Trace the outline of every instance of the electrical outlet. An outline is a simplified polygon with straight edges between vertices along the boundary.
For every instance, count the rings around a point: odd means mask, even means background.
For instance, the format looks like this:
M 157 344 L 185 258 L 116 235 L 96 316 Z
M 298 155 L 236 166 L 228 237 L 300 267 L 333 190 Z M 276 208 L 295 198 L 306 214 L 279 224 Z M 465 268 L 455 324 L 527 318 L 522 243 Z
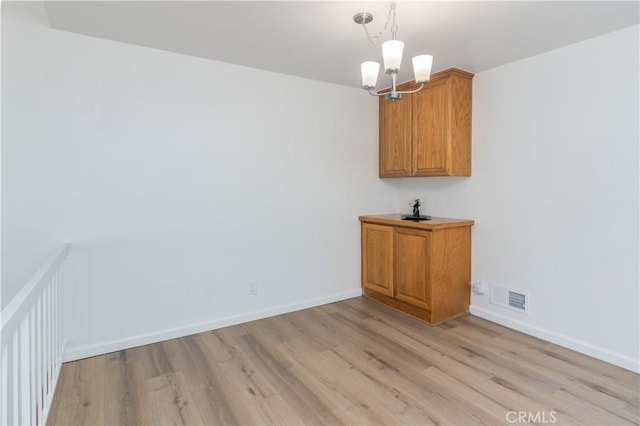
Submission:
M 249 282 L 248 285 L 248 294 L 249 296 L 253 296 L 257 295 L 258 285 L 256 282 Z
M 484 294 L 486 290 L 486 285 L 484 281 L 474 281 L 472 284 L 472 289 L 474 293 L 479 294 Z

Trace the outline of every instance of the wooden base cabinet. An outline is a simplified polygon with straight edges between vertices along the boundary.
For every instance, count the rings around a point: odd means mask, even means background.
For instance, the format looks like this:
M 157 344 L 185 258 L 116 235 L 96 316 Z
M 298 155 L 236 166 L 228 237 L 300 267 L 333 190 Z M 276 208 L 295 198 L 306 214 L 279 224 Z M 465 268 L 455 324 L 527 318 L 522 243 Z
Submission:
M 468 313 L 470 297 L 471 254 L 471 229 L 474 221 L 433 217 L 431 221 L 415 222 L 402 220 L 398 215 L 360 216 L 362 235 L 362 286 L 364 295 L 434 324 Z

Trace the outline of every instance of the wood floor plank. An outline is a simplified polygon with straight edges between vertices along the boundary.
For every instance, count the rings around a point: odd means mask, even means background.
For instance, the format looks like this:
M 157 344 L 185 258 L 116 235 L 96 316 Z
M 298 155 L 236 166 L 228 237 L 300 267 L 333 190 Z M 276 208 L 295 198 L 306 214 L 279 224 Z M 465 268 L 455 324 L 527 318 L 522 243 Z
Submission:
M 328 351 L 323 352 L 313 359 L 313 364 L 317 372 L 326 372 L 330 371 L 333 382 L 337 384 L 341 391 L 359 406 L 372 412 L 372 416 L 382 423 L 396 422 L 402 424 L 433 424 L 428 414 L 424 412 L 419 412 L 407 396 L 402 394 L 394 387 L 380 386 L 378 377 L 373 376 L 360 367 L 354 365 L 340 355 L 338 347 Z
M 508 424 L 520 412 L 534 416 L 532 423 L 544 423 L 552 412 L 557 424 L 596 425 L 639 424 L 639 375 L 473 316 L 460 317 L 435 327 L 364 297 L 345 301 L 64 364 L 48 421 L 49 425 L 195 425 L 236 424 L 251 425 L 346 424 L 443 425 Z
M 511 342 L 500 339 L 492 340 L 490 345 L 486 345 L 486 341 L 481 340 L 481 335 L 473 328 L 467 328 L 457 332 L 459 337 L 464 337 L 483 345 L 487 351 L 505 359 L 509 359 L 514 363 L 521 363 L 525 359 L 528 370 L 534 370 L 537 377 L 545 377 L 549 380 L 560 381 L 559 389 L 583 400 L 600 406 L 611 413 L 616 413 L 629 421 L 633 421 L 636 417 L 623 411 L 626 406 L 637 403 L 637 399 L 629 392 L 609 389 L 615 386 L 615 381 L 599 378 L 598 383 L 588 381 L 583 377 L 574 377 L 566 368 L 558 369 L 548 369 L 539 361 L 539 354 L 524 347 L 515 347 Z
M 150 409 L 152 416 L 152 424 L 193 425 L 206 425 L 193 401 L 194 399 L 180 371 L 163 375 L 152 378 L 147 381 L 147 389 L 149 393 L 150 405 Z M 107 424 L 122 424 L 118 423 L 107 422 Z M 137 422 L 131 424 L 143 424 Z
M 304 342 L 298 341 L 292 341 L 282 346 L 281 350 L 284 355 L 289 357 L 297 374 L 301 375 L 313 391 L 320 395 L 332 405 L 337 416 L 346 424 L 371 424 L 392 422 L 396 419 L 385 409 L 385 405 L 390 398 L 385 397 L 385 391 L 372 393 L 367 375 L 362 374 L 351 366 L 335 355 L 336 348 L 320 352 L 310 351 L 308 346 Z
M 506 419 L 506 413 L 513 410 L 509 405 L 509 399 L 496 398 L 496 394 L 486 394 L 465 383 L 454 378 L 450 375 L 445 373 L 437 367 L 433 367 L 424 371 L 423 374 L 426 379 L 425 383 L 436 383 L 452 392 L 457 396 L 465 401 L 465 403 L 474 406 L 492 416 L 496 420 L 492 424 L 498 424 L 503 423 Z M 561 419 L 563 424 L 580 424 L 576 421 L 572 421 L 568 416 Z M 526 402 L 519 401 L 517 405 L 524 409 Z M 536 409 L 540 410 L 543 407 L 537 406 Z M 529 406 L 529 408 L 534 408 L 534 406 Z
M 127 360 L 127 354 L 124 350 L 106 355 L 104 375 L 105 375 L 105 395 L 104 422 L 107 424 L 130 425 L 134 425 L 138 424 L 138 402 L 135 398 L 136 393 L 133 390 L 133 386 L 140 386 L 140 384 L 132 382 L 131 365 Z
M 376 327 L 380 333 L 387 333 L 396 336 L 398 345 L 412 346 L 417 350 L 422 347 L 421 353 L 437 368 L 456 380 L 466 384 L 473 390 L 482 394 L 496 396 L 495 402 L 504 406 L 503 413 L 518 407 L 522 409 L 540 411 L 545 409 L 548 411 L 553 409 L 553 405 L 547 404 L 519 391 L 517 387 L 502 377 L 508 377 L 511 381 L 513 376 L 519 376 L 516 372 L 507 371 L 500 365 L 503 360 L 499 359 L 490 360 L 479 352 L 480 348 L 461 348 L 457 342 L 449 338 L 443 339 L 444 333 L 448 333 L 450 329 L 441 328 L 438 330 L 431 328 L 426 338 L 422 324 L 418 324 L 418 330 L 405 330 L 408 334 L 400 333 L 391 325 L 386 325 L 378 319 L 374 321 L 368 320 L 364 321 Z M 498 417 L 504 418 L 504 414 L 493 413 Z M 386 319 L 392 324 L 393 319 Z M 542 399 L 550 400 L 548 396 Z M 578 423 L 575 419 L 572 423 Z
M 450 331 L 432 329 L 430 340 L 423 342 L 448 356 L 432 360 L 437 367 L 459 380 L 471 381 L 474 374 L 481 374 L 480 383 L 485 392 L 501 395 L 501 401 L 518 401 L 511 406 L 520 407 L 517 411 L 524 409 L 528 411 L 554 411 L 560 413 L 572 423 L 576 423 L 580 421 L 581 412 L 573 406 L 565 408 L 557 408 L 557 401 L 553 398 L 552 394 L 560 389 L 562 383 L 545 375 L 538 375 L 529 368 L 527 364 L 516 365 L 501 357 L 487 353 L 485 347 L 447 335 Z M 459 376 L 459 372 L 466 370 L 467 376 L 463 377 Z
M 272 425 L 300 425 L 304 423 L 301 417 L 291 410 L 281 396 L 276 394 L 247 408 L 253 414 L 256 420 L 250 424 L 258 425 L 263 425 L 267 424 Z
M 249 419 L 242 410 L 240 402 L 222 373 L 223 367 L 219 364 L 211 361 L 208 357 L 208 352 L 198 341 L 191 336 L 187 338 L 173 339 L 173 349 L 176 354 L 170 361 L 174 371 L 179 372 L 184 382 L 183 388 L 188 388 L 192 399 L 187 401 L 193 405 L 205 424 L 245 424 Z
M 251 334 L 242 335 L 241 349 L 252 361 L 261 372 L 266 375 L 272 385 L 288 404 L 291 410 L 300 415 L 305 423 L 318 424 L 340 424 L 339 420 L 327 405 L 312 392 L 308 388 L 298 377 L 289 370 L 290 364 L 281 362 L 282 357 L 277 355 L 274 349 L 265 347 Z
M 636 419 L 640 418 L 640 411 L 637 406 L 631 405 L 627 405 L 624 410 L 624 412 L 630 414 L 632 417 L 632 419 Z M 636 420 L 631 420 L 632 422 Z
M 243 401 L 250 404 L 259 401 L 267 399 L 276 394 L 276 392 L 273 387 L 263 375 L 256 372 L 253 365 L 247 359 L 233 344 L 229 342 L 220 334 L 205 334 L 196 337 L 198 344 L 207 358 L 213 363 L 215 359 L 219 359 L 218 363 L 220 367 L 221 373 L 226 379 L 237 396 Z
M 456 408 L 456 403 L 460 402 L 458 397 L 444 390 L 440 384 L 429 383 L 420 373 L 413 370 L 406 372 L 400 369 L 393 368 L 388 362 L 376 357 L 365 359 L 357 352 L 337 348 L 334 352 L 343 359 L 348 362 L 356 369 L 374 381 L 373 385 L 378 388 L 391 389 L 393 397 L 397 398 L 401 395 L 404 403 L 424 413 L 430 422 L 437 424 L 495 424 L 497 419 L 479 412 L 474 406 L 463 412 Z M 480 423 L 477 418 L 484 418 Z M 427 370 L 433 369 L 430 366 Z
M 569 406 L 573 408 L 568 412 L 580 421 L 585 425 L 621 425 L 628 424 L 629 420 L 625 419 L 619 415 L 614 414 L 609 411 L 581 399 L 561 389 L 552 395 L 557 404 L 564 406 Z
M 104 424 L 105 402 L 105 356 L 86 358 L 81 362 L 64 364 L 60 376 L 61 378 L 56 395 L 64 394 L 66 398 L 54 398 L 49 419 L 61 419 L 61 424 L 85 424 L 89 425 Z
M 590 371 L 597 373 L 598 379 L 611 379 L 615 380 L 618 385 L 625 387 L 629 392 L 637 391 L 640 385 L 640 377 L 637 375 L 629 374 L 628 370 L 601 361 L 592 357 L 584 355 L 579 357 L 575 357 L 576 352 L 569 349 L 525 334 L 499 325 L 480 318 L 469 315 L 461 318 L 459 320 L 467 321 L 471 328 L 477 328 L 477 326 L 490 327 L 500 331 L 500 335 L 503 339 L 517 342 L 519 346 L 528 347 L 538 352 L 543 355 L 566 361 L 573 365 L 577 366 L 584 371 Z
M 130 384 L 128 392 L 131 392 L 131 403 L 135 405 L 134 413 L 132 415 L 133 424 L 152 424 L 151 406 L 146 384 L 147 380 L 144 365 L 146 363 L 139 361 L 128 362 L 127 373 L 129 376 L 128 380 Z
M 167 351 L 167 347 L 163 341 L 162 343 L 151 345 L 146 345 L 126 350 L 127 360 L 139 362 L 143 369 L 143 372 L 145 379 L 151 378 L 171 373 L 173 371 L 168 360 L 172 354 Z

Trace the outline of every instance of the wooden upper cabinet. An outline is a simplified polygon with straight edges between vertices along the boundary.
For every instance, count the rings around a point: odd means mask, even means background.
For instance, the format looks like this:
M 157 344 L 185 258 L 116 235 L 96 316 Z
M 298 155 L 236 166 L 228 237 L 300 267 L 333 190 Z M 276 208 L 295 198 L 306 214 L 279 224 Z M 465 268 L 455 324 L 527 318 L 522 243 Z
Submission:
M 472 74 L 456 69 L 450 69 L 432 75 L 431 79 L 420 92 L 403 95 L 402 101 L 392 102 L 380 97 L 380 132 L 379 136 L 380 152 L 380 177 L 437 176 L 471 176 L 471 118 Z M 416 87 L 415 83 L 408 83 L 400 86 L 398 90 L 410 90 Z

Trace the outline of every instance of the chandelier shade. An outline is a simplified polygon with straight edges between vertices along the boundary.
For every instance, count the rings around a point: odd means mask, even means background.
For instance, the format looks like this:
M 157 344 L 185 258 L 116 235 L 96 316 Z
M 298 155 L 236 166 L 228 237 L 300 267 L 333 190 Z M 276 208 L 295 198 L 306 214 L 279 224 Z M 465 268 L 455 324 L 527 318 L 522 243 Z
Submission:
M 413 69 L 414 73 L 415 83 L 424 83 L 429 81 L 430 77 L 433 60 L 433 55 L 419 55 L 412 58 Z
M 382 43 L 382 51 L 385 73 L 389 74 L 400 69 L 402 58 L 403 51 L 404 47 L 404 42 L 397 40 L 390 40 Z
M 380 64 L 372 61 L 368 61 L 361 64 L 362 86 L 367 90 L 376 88 L 379 71 Z

